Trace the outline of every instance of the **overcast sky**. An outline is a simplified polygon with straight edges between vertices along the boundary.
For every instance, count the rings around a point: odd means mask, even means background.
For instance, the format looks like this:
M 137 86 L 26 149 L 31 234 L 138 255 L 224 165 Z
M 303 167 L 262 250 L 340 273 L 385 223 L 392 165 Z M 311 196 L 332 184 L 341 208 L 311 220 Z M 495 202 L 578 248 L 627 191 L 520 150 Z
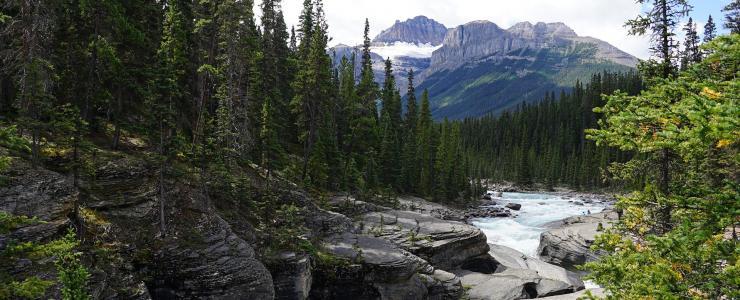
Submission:
M 365 17 L 369 18 L 371 26 L 371 37 L 394 24 L 396 20 L 405 20 L 421 14 L 436 20 L 450 28 L 476 20 L 489 20 L 505 28 L 522 21 L 539 22 L 563 22 L 575 30 L 577 34 L 602 39 L 640 58 L 649 58 L 649 47 L 644 37 L 628 36 L 623 24 L 626 20 L 639 14 L 643 8 L 633 0 L 324 0 L 329 27 L 329 34 L 333 39 L 330 45 L 341 43 L 351 45 L 361 44 Z M 698 32 L 702 32 L 708 14 L 712 14 L 716 23 L 721 24 L 721 8 L 730 0 L 689 0 L 694 7 L 692 14 L 700 26 Z M 304 0 L 282 0 L 282 6 L 288 27 L 296 24 Z M 255 12 L 259 15 L 259 0 L 257 0 Z

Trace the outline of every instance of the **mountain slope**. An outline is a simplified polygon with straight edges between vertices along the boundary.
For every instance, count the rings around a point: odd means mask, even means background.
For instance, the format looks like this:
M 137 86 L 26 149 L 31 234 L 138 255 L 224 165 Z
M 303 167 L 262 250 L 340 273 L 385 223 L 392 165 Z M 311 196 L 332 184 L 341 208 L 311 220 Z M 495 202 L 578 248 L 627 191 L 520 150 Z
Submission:
M 580 37 L 563 23 L 519 23 L 508 29 L 503 29 L 488 21 L 475 21 L 450 30 L 446 36 L 442 47 L 433 54 L 430 65 L 420 77 L 419 91 L 429 89 L 435 118 L 446 118 L 458 119 L 502 112 L 526 101 L 537 101 L 546 92 L 570 87 L 578 80 L 583 80 L 600 71 L 627 71 L 636 65 L 637 59 L 607 43 L 590 37 Z

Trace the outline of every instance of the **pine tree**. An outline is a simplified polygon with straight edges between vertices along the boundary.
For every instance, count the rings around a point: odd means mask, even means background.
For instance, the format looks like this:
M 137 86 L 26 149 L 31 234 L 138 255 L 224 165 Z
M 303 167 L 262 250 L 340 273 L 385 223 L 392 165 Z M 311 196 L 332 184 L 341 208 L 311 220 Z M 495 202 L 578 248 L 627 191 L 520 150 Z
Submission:
M 696 25 L 690 17 L 687 23 L 684 28 L 685 34 L 684 49 L 682 53 L 681 63 L 681 67 L 683 70 L 687 69 L 690 64 L 696 63 L 701 60 L 701 53 L 699 47 L 700 42 L 698 34 L 696 29 Z
M 731 2 L 724 7 L 722 11 L 726 13 L 724 27 L 730 30 L 731 34 L 735 34 L 740 33 L 740 0 L 731 0 Z
M 711 15 L 710 15 L 704 27 L 704 33 L 703 42 L 706 43 L 712 40 L 716 37 L 716 26 Z
M 158 144 L 158 152 L 160 156 L 159 185 L 160 219 L 160 229 L 162 237 L 166 235 L 165 212 L 166 192 L 165 179 L 170 159 L 174 152 L 173 138 L 176 133 L 176 119 L 178 112 L 183 109 L 177 104 L 184 103 L 185 77 L 188 60 L 186 54 L 188 29 L 186 27 L 187 22 L 179 1 L 173 1 L 168 4 L 162 29 L 162 38 L 157 54 L 160 63 L 158 67 L 158 76 L 153 84 L 152 98 L 148 106 L 150 115 L 151 135 L 150 140 Z
M 651 50 L 658 61 L 651 60 L 641 66 L 641 71 L 646 74 L 654 74 L 662 78 L 667 78 L 675 74 L 677 69 L 675 60 L 678 46 L 673 38 L 675 35 L 674 30 L 681 18 L 687 14 L 690 8 L 686 0 L 638 0 L 637 2 L 641 4 L 649 3 L 650 10 L 643 15 L 640 15 L 636 18 L 627 21 L 626 25 L 629 29 L 629 34 L 634 35 L 643 35 L 649 32 L 651 40 Z
M 37 166 L 40 162 L 41 154 L 42 133 L 48 128 L 48 118 L 53 106 L 54 96 L 51 91 L 56 76 L 51 60 L 51 55 L 49 51 L 50 39 L 55 28 L 54 12 L 50 2 L 37 0 L 27 0 L 23 1 L 7 1 L 3 5 L 7 11 L 15 11 L 17 18 L 9 21 L 4 30 L 4 35 L 12 43 L 3 57 L 4 70 L 13 76 L 15 85 L 18 90 L 14 105 L 20 116 L 20 124 L 31 133 L 32 163 Z
M 417 145 L 418 153 L 417 157 L 419 174 L 418 177 L 419 181 L 417 185 L 419 193 L 425 196 L 431 195 L 432 191 L 434 175 L 434 162 L 435 146 L 433 134 L 434 134 L 434 122 L 431 115 L 428 90 L 425 90 L 422 95 L 420 113 L 417 126 L 418 133 L 417 136 Z
M 649 83 L 657 78 L 667 79 L 675 75 L 676 71 L 674 60 L 677 45 L 673 42 L 674 30 L 680 19 L 688 13 L 690 8 L 686 0 L 653 0 L 650 11 L 645 15 L 641 15 L 636 18 L 627 22 L 631 34 L 644 35 L 648 29 L 651 33 L 653 55 L 660 59 L 656 66 L 644 65 L 640 70 L 647 79 Z M 671 154 L 669 148 L 656 151 L 658 163 L 657 170 L 660 178 L 658 188 L 661 193 L 668 194 L 671 180 L 669 171 Z M 665 230 L 669 230 L 670 207 L 664 206 L 660 210 L 658 221 L 663 224 Z M 646 0 L 639 0 L 643 4 Z
M 311 41 L 308 54 L 308 59 L 302 61 L 294 85 L 295 95 L 291 105 L 297 117 L 297 124 L 300 131 L 300 139 L 303 144 L 303 163 L 300 178 L 310 184 L 316 184 L 320 182 L 308 179 L 309 161 L 316 157 L 322 158 L 313 154 L 314 149 L 323 119 L 322 113 L 327 106 L 333 90 L 331 86 L 332 82 L 331 59 L 325 50 L 328 42 L 326 22 L 321 1 L 316 1 L 313 6 L 314 8 L 313 19 L 315 23 L 310 37 Z
M 359 170 L 363 170 L 365 175 L 363 179 L 363 184 L 365 189 L 370 189 L 375 187 L 375 180 L 376 156 L 378 153 L 378 115 L 376 102 L 378 97 L 378 87 L 375 81 L 372 65 L 372 59 L 370 49 L 371 45 L 369 35 L 369 22 L 366 18 L 364 33 L 364 40 L 360 68 L 359 82 L 356 88 L 357 97 L 356 114 L 350 121 L 351 135 L 350 145 L 351 153 L 355 153 L 354 160 Z M 345 169 L 348 169 L 350 160 L 347 160 Z
M 417 160 L 417 138 L 418 134 L 417 125 L 418 121 L 417 100 L 415 95 L 414 78 L 414 73 L 413 69 L 409 69 L 408 76 L 407 101 L 403 132 L 403 145 L 404 147 L 402 156 L 403 170 L 402 187 L 405 192 L 416 192 L 416 186 L 418 182 L 418 172 L 419 172 Z

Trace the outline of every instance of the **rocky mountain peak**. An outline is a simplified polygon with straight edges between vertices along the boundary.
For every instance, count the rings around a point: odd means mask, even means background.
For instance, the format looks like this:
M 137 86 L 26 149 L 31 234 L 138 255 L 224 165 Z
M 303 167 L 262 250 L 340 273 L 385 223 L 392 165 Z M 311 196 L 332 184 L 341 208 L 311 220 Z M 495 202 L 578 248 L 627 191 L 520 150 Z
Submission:
M 393 26 L 381 32 L 373 41 L 375 43 L 386 43 L 403 42 L 417 44 L 425 44 L 438 45 L 442 43 L 447 32 L 447 27 L 440 23 L 424 16 L 419 16 L 403 21 L 397 20 Z
M 562 22 L 550 23 L 539 22 L 535 24 L 528 22 L 521 22 L 514 25 L 507 30 L 509 32 L 513 35 L 521 38 L 537 40 L 559 37 L 562 38 L 573 37 L 577 37 L 576 32 Z

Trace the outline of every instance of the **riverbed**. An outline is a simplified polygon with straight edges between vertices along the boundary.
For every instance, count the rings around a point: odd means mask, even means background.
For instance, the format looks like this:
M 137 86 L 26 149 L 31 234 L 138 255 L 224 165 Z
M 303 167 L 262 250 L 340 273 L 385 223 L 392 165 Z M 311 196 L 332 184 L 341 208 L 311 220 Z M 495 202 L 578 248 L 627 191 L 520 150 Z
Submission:
M 597 201 L 590 203 L 588 199 L 583 199 L 577 196 L 572 197 L 561 195 L 529 193 L 503 193 L 502 198 L 494 198 L 498 205 L 505 205 L 509 203 L 521 204 L 521 209 L 513 212 L 515 217 L 509 218 L 482 218 L 473 220 L 472 224 L 482 230 L 486 235 L 489 243 L 510 247 L 532 257 L 537 257 L 537 250 L 541 233 L 547 230 L 546 224 L 565 219 L 569 217 L 602 212 L 608 205 Z

